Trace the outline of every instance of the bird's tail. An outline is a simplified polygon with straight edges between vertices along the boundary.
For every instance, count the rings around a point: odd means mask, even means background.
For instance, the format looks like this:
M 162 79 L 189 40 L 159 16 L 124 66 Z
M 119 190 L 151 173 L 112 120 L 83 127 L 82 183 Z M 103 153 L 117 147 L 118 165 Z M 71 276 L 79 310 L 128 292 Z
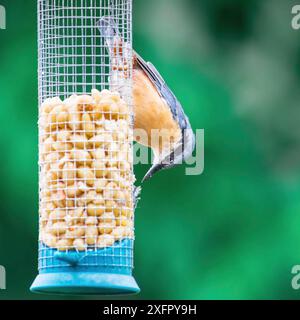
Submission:
M 114 47 L 117 45 L 116 40 L 118 40 L 119 36 L 118 26 L 115 20 L 112 16 L 104 16 L 97 22 L 97 26 L 102 36 L 105 40 L 111 55 L 114 51 Z
M 113 16 L 104 16 L 97 22 L 97 26 L 101 34 L 105 41 L 108 50 L 110 61 L 110 74 L 109 79 L 110 89 L 113 91 L 118 91 L 122 96 L 126 96 L 129 86 L 127 82 L 129 73 L 127 72 L 130 56 L 130 47 L 123 40 L 119 31 L 118 23 Z

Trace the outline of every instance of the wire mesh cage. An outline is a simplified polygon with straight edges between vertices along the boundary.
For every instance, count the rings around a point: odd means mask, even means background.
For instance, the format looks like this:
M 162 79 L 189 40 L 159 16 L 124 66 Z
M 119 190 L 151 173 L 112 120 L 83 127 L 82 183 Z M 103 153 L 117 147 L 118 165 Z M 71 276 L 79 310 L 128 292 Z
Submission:
M 35 292 L 87 294 L 108 294 L 137 293 L 139 289 L 132 275 L 133 263 L 134 219 L 134 180 L 132 155 L 133 129 L 132 90 L 132 0 L 38 0 L 38 31 L 39 123 L 39 274 L 31 288 Z

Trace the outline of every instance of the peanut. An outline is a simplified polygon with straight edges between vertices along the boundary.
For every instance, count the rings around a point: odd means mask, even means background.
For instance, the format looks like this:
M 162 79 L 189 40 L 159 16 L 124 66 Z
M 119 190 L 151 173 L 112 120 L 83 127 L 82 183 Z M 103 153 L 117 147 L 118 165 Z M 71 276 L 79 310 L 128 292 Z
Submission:
M 105 132 L 107 133 L 102 133 L 98 134 L 93 137 L 89 139 L 89 141 L 94 148 L 98 148 L 103 145 L 106 146 L 108 146 L 113 140 L 113 136 L 109 133 Z
M 78 188 L 81 192 L 85 192 L 89 190 L 89 188 L 85 183 L 80 181 L 79 183 L 78 181 Z
M 117 227 L 112 230 L 112 234 L 116 240 L 119 240 L 127 236 L 128 233 L 126 228 L 122 226 L 119 226 Z
M 57 152 L 50 152 L 52 153 L 48 153 L 45 157 L 45 161 L 51 163 L 59 161 L 61 158 L 61 154 Z
M 105 207 L 103 206 L 96 205 L 92 203 L 90 203 L 89 205 L 88 203 L 87 210 L 87 214 L 90 216 L 99 216 L 105 212 Z
M 111 233 L 112 233 L 112 232 L 116 226 L 116 221 L 112 220 L 114 221 L 103 223 L 99 223 L 98 228 L 98 229 L 100 233 L 100 234 Z
M 86 198 L 86 202 L 88 203 L 92 202 L 96 199 L 97 195 L 96 191 L 92 190 L 90 190 L 87 194 L 85 198 Z
M 103 148 L 97 148 L 96 150 L 91 152 L 91 155 L 92 153 L 94 159 L 98 160 L 102 160 L 105 159 L 106 156 L 105 151 Z
M 108 211 L 114 212 L 114 211 L 117 206 L 116 202 L 115 202 L 111 200 L 106 200 L 105 202 L 105 206 Z
M 86 233 L 86 243 L 89 245 L 94 245 L 97 241 L 98 234 L 98 230 L 97 226 L 87 226 Z
M 92 97 L 96 103 L 100 102 L 101 98 L 102 97 L 100 92 L 96 89 L 92 89 L 91 93 L 92 95 Z
M 71 239 L 65 238 L 63 238 L 57 241 L 57 249 L 60 251 L 65 251 L 72 248 L 72 244 L 73 244 Z
M 81 207 L 79 207 L 73 210 L 70 210 L 68 211 L 66 217 L 65 215 L 65 220 L 68 225 L 74 225 L 78 224 L 83 223 L 85 219 L 84 216 L 84 209 Z
M 115 220 L 115 216 L 114 216 L 113 212 L 106 212 L 104 213 L 100 216 L 99 221 L 102 223 L 110 223 Z
M 72 134 L 68 131 L 66 130 L 62 130 L 58 132 L 57 135 L 57 140 L 61 142 L 65 142 L 69 140 L 71 135 Z
M 42 233 L 42 237 L 41 238 L 42 242 L 46 244 L 49 247 L 56 247 L 57 245 L 57 237 L 55 235 L 48 233 Z
M 80 224 L 77 224 L 77 225 L 69 227 L 66 233 L 66 237 L 75 239 L 76 238 L 82 238 L 85 234 L 85 226 Z
M 101 205 L 103 206 L 105 202 L 103 196 L 101 194 L 97 193 L 95 199 L 94 197 L 93 203 L 96 205 Z
M 92 122 L 91 117 L 88 113 L 83 113 L 82 118 L 82 129 L 85 133 L 87 137 L 92 137 L 95 131 L 95 124 Z
M 97 178 L 101 178 L 105 176 L 106 172 L 106 168 L 105 161 L 101 160 L 94 160 L 92 163 L 92 167 L 94 170 Z
M 116 225 L 118 226 L 122 226 L 127 227 L 125 226 L 130 226 L 130 220 L 128 220 L 128 219 L 124 217 L 121 217 L 116 220 Z
M 63 220 L 65 218 L 66 214 L 66 212 L 64 210 L 60 209 L 55 209 L 55 210 L 51 212 L 49 216 L 49 220 L 53 222 L 58 222 L 59 220 Z
M 108 234 L 103 234 L 99 236 L 97 242 L 97 246 L 100 248 L 109 247 L 107 246 L 112 246 L 114 243 L 114 237 L 112 235 Z
M 78 97 L 75 95 L 72 96 L 64 101 L 64 105 L 68 108 L 69 111 L 68 124 L 70 128 L 71 129 L 75 131 L 80 129 L 80 123 L 81 119 L 80 115 L 80 111 L 78 107 L 77 102 Z
M 61 99 L 57 97 L 53 97 L 55 98 L 49 98 L 44 101 L 41 106 L 41 112 L 44 113 L 50 113 L 53 108 L 58 105 L 61 105 L 62 103 Z
M 56 150 L 53 147 L 53 145 L 55 142 L 52 136 L 51 136 L 47 138 L 44 142 L 42 146 L 41 152 L 42 154 L 46 154 L 51 153 L 49 152 Z
M 51 111 L 49 115 L 49 123 L 56 124 L 60 127 L 64 127 L 62 126 L 68 119 L 68 114 L 65 109 L 63 105 L 57 105 L 59 106 L 55 106 Z
M 83 107 L 89 106 L 94 104 L 94 101 L 92 96 L 86 95 L 82 95 L 77 98 L 77 103 Z
M 66 223 L 61 221 L 51 224 L 53 225 L 48 228 L 48 229 L 51 234 L 55 236 L 59 236 L 66 233 L 67 227 Z
M 82 194 L 82 190 L 80 190 L 79 185 L 79 183 L 75 183 L 74 185 L 70 186 L 68 186 L 65 190 L 66 195 L 70 198 L 73 198 L 78 197 Z
M 88 142 L 87 138 L 83 135 L 77 134 L 72 134 L 74 135 L 70 136 L 70 140 L 74 145 L 75 147 L 79 149 L 83 149 L 87 147 L 88 146 Z
M 77 109 L 77 106 L 73 106 L 70 113 L 69 112 L 68 123 L 69 127 L 73 130 L 79 130 L 80 128 L 80 124 L 81 118 L 80 120 L 80 115 Z
M 76 168 L 74 164 L 70 162 L 69 162 L 64 165 L 62 174 L 62 178 L 67 185 L 71 185 L 74 184 L 74 180 L 76 177 Z
M 88 216 L 85 220 L 85 224 L 89 226 L 90 225 L 95 225 L 95 227 L 98 223 L 98 221 L 97 217 L 93 216 Z
M 57 98 L 48 99 L 41 105 L 39 122 L 40 130 L 40 188 L 40 239 L 45 245 L 63 251 L 71 249 L 79 251 L 87 250 L 88 246 L 107 247 L 126 237 L 133 238 L 133 208 L 132 187 L 135 180 L 132 171 L 132 125 L 128 107 L 117 92 L 111 92 L 107 90 L 100 91 L 93 89 L 91 95 L 74 95 L 64 101 Z
M 117 188 L 117 186 L 115 182 L 109 182 L 106 186 L 104 191 L 103 192 L 103 196 L 105 200 L 113 200 L 115 191 Z
M 52 195 L 51 199 L 56 206 L 57 207 L 64 208 L 66 203 L 65 200 L 66 199 L 64 191 L 60 190 L 56 192 L 52 194 Z
M 92 186 L 94 183 L 95 177 L 92 170 L 87 167 L 80 167 L 78 170 L 78 177 L 84 180 L 84 183 L 85 181 L 87 185 Z
M 98 192 L 102 192 L 104 189 L 107 182 L 105 179 L 96 179 L 94 185 L 95 190 Z
M 65 142 L 57 141 L 52 144 L 52 147 L 55 151 L 64 152 L 71 150 L 73 146 L 72 145 L 71 143 Z
M 84 251 L 86 250 L 86 246 L 83 239 L 75 239 L 73 242 L 73 246 L 76 250 L 80 251 Z
M 90 153 L 88 151 L 79 149 L 73 149 L 70 151 L 71 157 L 71 158 L 75 160 L 77 164 L 84 165 L 90 163 L 91 157 Z

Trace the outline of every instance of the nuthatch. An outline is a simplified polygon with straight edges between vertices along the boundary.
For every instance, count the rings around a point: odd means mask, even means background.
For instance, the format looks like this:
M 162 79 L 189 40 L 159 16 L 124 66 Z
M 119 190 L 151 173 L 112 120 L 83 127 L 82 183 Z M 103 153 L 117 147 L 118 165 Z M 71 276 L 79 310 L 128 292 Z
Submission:
M 188 118 L 185 114 L 182 106 L 155 67 L 149 62 L 145 62 L 134 50 L 133 55 L 133 91 L 134 125 L 134 129 L 141 129 L 147 133 L 147 138 L 142 137 L 136 138 L 138 142 L 149 147 L 153 150 L 154 158 L 153 165 L 142 180 L 144 181 L 150 178 L 157 172 L 163 169 L 171 168 L 176 165 L 180 164 L 192 154 L 195 146 L 195 136 L 193 132 Z M 111 85 L 113 87 L 114 83 L 118 83 L 118 90 L 122 92 L 124 85 L 120 84 L 120 79 L 124 79 L 128 78 L 127 70 L 130 48 L 119 36 L 118 28 L 113 17 L 109 16 L 100 19 L 98 26 L 101 33 L 105 40 L 109 51 L 112 66 Z

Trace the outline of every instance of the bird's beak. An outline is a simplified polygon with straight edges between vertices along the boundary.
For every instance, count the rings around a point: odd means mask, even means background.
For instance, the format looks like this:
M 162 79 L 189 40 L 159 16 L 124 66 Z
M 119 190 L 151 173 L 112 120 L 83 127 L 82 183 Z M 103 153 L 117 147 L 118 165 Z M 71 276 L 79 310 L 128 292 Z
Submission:
M 146 174 L 142 180 L 142 183 L 146 181 L 151 178 L 154 174 L 162 169 L 163 169 L 164 166 L 161 164 L 155 164 L 155 166 L 154 164 Z

